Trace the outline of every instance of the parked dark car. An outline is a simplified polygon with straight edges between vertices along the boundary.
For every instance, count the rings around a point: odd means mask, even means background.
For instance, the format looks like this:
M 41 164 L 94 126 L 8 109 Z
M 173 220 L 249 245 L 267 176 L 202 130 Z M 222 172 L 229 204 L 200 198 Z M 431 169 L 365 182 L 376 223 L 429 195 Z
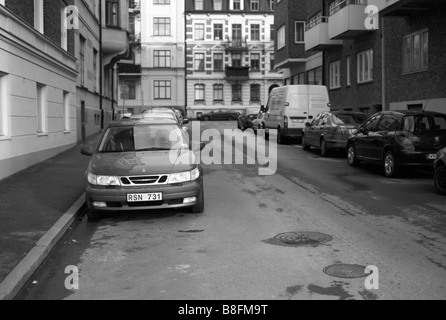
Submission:
M 249 107 L 244 110 L 244 112 L 239 115 L 237 119 L 237 123 L 238 129 L 240 129 L 243 131 L 247 129 L 252 128 L 253 124 L 253 119 L 254 121 L 257 117 L 259 113 L 260 107 Z
M 198 120 L 203 121 L 213 121 L 224 120 L 233 121 L 237 119 L 240 113 L 236 111 L 232 110 L 224 109 L 220 109 L 218 110 L 214 110 L 210 112 L 201 114 L 202 115 L 198 116 Z
M 183 117 L 182 112 L 174 108 L 166 107 L 153 107 L 155 108 L 150 108 L 143 111 L 142 114 L 147 115 L 145 114 L 169 113 L 174 114 L 177 119 L 177 120 L 180 125 L 186 124 L 190 121 L 188 119 Z
M 319 148 L 323 157 L 327 156 L 333 149 L 346 149 L 349 136 L 355 132 L 364 121 L 368 118 L 366 114 L 357 112 L 324 112 L 316 116 L 316 117 L 311 123 L 307 123 L 302 136 L 302 147 L 304 150 L 308 150 L 312 147 Z
M 190 207 L 192 212 L 201 213 L 204 209 L 204 198 L 203 171 L 200 165 L 178 160 L 193 158 L 191 153 L 205 147 L 201 144 L 197 144 L 191 149 L 184 131 L 175 120 L 151 118 L 121 120 L 109 123 L 103 132 L 96 147 L 82 145 L 82 154 L 92 156 L 85 175 L 86 185 L 87 216 L 91 219 L 99 218 L 101 213 L 109 211 L 140 210 Z
M 446 115 L 434 112 L 412 111 L 386 111 L 377 113 L 367 120 L 358 130 L 358 132 L 350 137 L 348 143 L 348 161 L 351 166 L 355 166 L 362 161 L 371 161 L 383 164 L 386 177 L 396 177 L 401 166 L 432 166 L 439 150 L 446 146 Z
M 435 160 L 434 167 L 435 171 L 434 180 L 436 189 L 440 194 L 445 195 L 446 195 L 446 148 L 443 148 L 437 155 L 437 159 Z

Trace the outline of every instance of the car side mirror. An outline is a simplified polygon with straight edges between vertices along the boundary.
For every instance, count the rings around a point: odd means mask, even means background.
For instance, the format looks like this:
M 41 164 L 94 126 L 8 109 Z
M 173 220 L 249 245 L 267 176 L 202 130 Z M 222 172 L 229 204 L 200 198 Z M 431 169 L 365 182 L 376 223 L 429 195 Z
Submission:
M 94 153 L 93 148 L 91 145 L 87 144 L 82 144 L 81 147 L 81 154 L 87 156 L 93 156 Z

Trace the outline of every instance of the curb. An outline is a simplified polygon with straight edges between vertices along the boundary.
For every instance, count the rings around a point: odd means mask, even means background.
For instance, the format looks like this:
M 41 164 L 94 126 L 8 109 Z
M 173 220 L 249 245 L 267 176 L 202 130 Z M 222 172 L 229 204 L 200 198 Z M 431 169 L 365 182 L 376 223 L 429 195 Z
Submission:
M 12 300 L 18 293 L 33 274 L 47 257 L 60 239 L 76 219 L 84 212 L 85 206 L 85 192 L 76 202 L 51 228 L 36 244 L 34 248 L 25 256 L 0 284 L 0 300 Z

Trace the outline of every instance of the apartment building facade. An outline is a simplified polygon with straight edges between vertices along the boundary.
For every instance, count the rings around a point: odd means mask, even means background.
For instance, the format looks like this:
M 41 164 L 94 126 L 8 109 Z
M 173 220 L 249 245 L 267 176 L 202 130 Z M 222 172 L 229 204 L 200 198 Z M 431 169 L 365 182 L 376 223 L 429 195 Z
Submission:
M 113 110 L 111 99 L 99 99 L 101 68 L 104 76 L 103 90 L 108 97 L 113 96 L 112 73 L 113 57 L 121 51 L 125 51 L 127 46 L 126 15 L 119 15 L 127 0 L 102 0 L 101 4 L 93 0 L 0 0 L 0 180 L 66 150 L 87 136 L 101 130 L 101 119 L 111 119 Z M 101 26 L 103 33 L 103 54 L 101 59 L 99 43 Z M 108 25 L 109 19 L 119 20 L 121 27 Z M 99 20 L 99 7 L 102 7 L 103 24 Z M 121 37 L 115 35 L 120 31 Z
M 319 51 L 306 51 L 305 46 L 305 29 L 307 25 L 308 4 L 308 0 L 282 0 L 277 2 L 274 13 L 276 34 L 275 59 L 275 67 L 279 73 L 283 75 L 284 85 L 301 84 L 308 84 L 321 85 L 325 82 L 323 76 L 323 52 Z
M 120 84 L 127 92 L 121 92 L 120 108 L 131 113 L 138 113 L 145 109 L 155 107 L 172 107 L 185 112 L 185 48 L 184 1 L 164 0 L 142 0 L 140 4 L 140 39 L 139 32 L 134 33 L 136 39 L 132 54 L 128 57 L 126 61 L 122 61 L 120 75 Z
M 242 110 L 247 107 L 259 107 L 266 104 L 269 93 L 272 88 L 283 84 L 281 75 L 274 70 L 274 0 L 215 0 L 211 1 L 191 0 L 186 0 L 185 16 L 186 34 L 186 76 L 187 88 L 186 93 L 188 115 L 193 118 L 201 113 L 216 109 L 223 109 Z
M 446 60 L 444 56 L 446 22 L 443 17 L 446 12 L 445 2 L 436 0 L 336 0 L 322 1 L 307 0 L 307 23 L 305 35 L 305 51 L 320 51 L 323 55 L 325 85 L 327 85 L 333 110 L 360 111 L 370 115 L 381 110 L 393 110 L 422 109 L 446 112 Z

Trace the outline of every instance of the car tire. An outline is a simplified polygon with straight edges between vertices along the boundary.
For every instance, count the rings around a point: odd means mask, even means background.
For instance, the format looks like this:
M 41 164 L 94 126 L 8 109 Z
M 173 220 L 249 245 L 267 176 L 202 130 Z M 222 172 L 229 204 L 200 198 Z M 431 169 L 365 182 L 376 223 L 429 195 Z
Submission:
M 302 139 L 301 145 L 302 143 L 302 148 L 304 151 L 308 151 L 310 150 L 310 146 L 306 143 L 306 141 L 304 134 L 301 139 Z
M 446 166 L 442 165 L 435 170 L 434 180 L 435 186 L 435 187 L 438 193 L 442 195 L 446 195 Z
M 385 153 L 384 160 L 384 172 L 387 178 L 394 178 L 398 176 L 399 170 L 398 166 L 395 159 L 393 152 L 389 150 Z
M 194 214 L 203 213 L 204 211 L 204 187 L 202 187 L 200 191 L 200 193 L 198 197 L 198 204 L 197 204 L 190 209 L 191 213 L 196 213 Z
M 87 204 L 86 210 L 86 214 L 89 222 L 90 221 L 95 221 L 99 220 L 101 216 L 99 212 L 91 209 L 90 209 Z
M 329 151 L 327 147 L 326 142 L 324 138 L 321 139 L 320 148 L 320 152 L 322 157 L 327 157 L 329 155 Z
M 203 121 L 210 121 L 210 118 L 208 116 L 204 116 L 206 117 L 203 117 Z
M 347 159 L 350 166 L 354 167 L 360 164 L 356 156 L 356 150 L 354 145 L 353 144 L 349 144 L 347 148 Z

